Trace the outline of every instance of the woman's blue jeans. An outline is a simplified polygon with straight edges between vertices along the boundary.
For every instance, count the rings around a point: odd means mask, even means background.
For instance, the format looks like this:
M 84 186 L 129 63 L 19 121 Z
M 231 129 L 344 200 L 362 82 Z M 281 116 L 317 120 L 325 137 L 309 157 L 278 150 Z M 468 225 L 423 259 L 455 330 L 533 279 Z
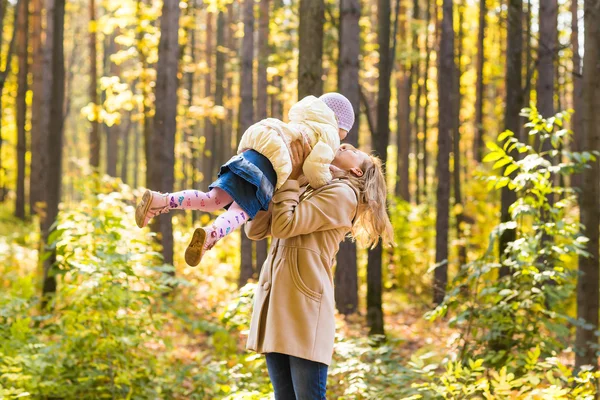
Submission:
M 321 400 L 326 399 L 326 387 L 328 366 L 324 364 L 296 357 L 278 353 L 267 353 L 266 358 L 269 375 L 274 389 L 276 400 Z

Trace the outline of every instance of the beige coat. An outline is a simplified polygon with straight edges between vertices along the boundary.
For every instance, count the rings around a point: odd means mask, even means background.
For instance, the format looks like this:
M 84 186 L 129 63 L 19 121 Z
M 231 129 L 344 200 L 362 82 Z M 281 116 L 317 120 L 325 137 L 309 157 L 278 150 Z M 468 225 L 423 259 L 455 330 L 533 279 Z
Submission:
M 349 232 L 357 210 L 357 194 L 347 181 L 336 180 L 318 189 L 301 190 L 297 181 L 289 180 L 274 194 L 270 211 L 259 213 L 254 220 L 245 224 L 245 231 L 250 239 L 259 240 L 271 235 L 273 239 L 267 259 L 262 268 L 256 292 L 247 348 L 261 353 L 278 352 L 330 365 L 332 359 L 335 331 L 335 310 L 332 268 L 340 243 Z

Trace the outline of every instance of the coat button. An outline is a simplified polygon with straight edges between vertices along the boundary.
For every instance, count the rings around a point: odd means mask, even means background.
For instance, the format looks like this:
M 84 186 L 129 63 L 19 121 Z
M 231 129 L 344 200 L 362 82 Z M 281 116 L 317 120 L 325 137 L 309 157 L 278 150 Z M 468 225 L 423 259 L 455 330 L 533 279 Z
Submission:
M 270 282 L 266 282 L 263 284 L 263 288 L 266 292 L 267 291 L 269 290 L 271 285 L 270 286 Z

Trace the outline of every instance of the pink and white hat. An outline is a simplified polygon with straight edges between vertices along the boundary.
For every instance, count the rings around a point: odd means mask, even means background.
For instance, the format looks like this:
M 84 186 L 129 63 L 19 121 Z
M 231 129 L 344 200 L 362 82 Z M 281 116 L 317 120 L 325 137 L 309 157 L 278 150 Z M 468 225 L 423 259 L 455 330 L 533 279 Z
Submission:
M 349 100 L 341 94 L 334 92 L 323 94 L 319 99 L 321 100 L 333 111 L 337 118 L 339 128 L 340 128 L 349 132 L 354 124 L 355 118 L 353 107 Z

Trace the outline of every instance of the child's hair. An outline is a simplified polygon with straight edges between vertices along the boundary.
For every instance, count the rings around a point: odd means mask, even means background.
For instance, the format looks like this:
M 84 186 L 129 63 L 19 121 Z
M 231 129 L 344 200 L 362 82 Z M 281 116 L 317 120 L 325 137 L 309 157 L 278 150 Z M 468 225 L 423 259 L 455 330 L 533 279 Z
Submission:
M 350 182 L 359 192 L 358 199 L 358 211 L 352 229 L 352 237 L 362 246 L 373 248 L 377 245 L 380 236 L 384 245 L 390 246 L 394 244 L 394 234 L 392 226 L 387 213 L 387 205 L 386 198 L 387 193 L 386 180 L 382 170 L 382 161 L 377 157 L 369 155 L 361 167 L 363 175 L 359 177 L 349 173 L 345 176 Z

